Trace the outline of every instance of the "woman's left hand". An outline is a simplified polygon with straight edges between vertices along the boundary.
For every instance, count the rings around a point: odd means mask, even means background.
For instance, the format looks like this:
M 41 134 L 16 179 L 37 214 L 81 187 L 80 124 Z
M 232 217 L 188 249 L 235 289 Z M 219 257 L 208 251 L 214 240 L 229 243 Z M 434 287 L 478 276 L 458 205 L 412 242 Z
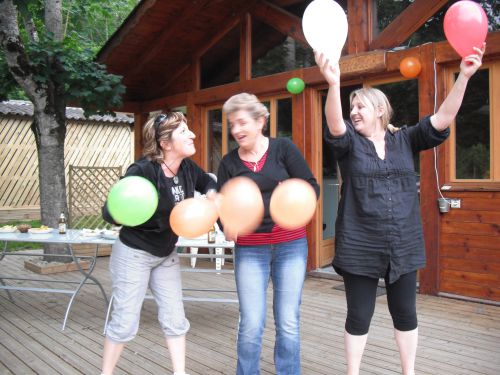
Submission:
M 485 51 L 486 43 L 484 43 L 481 49 L 476 47 L 473 47 L 477 53 L 469 55 L 463 58 L 460 67 L 461 72 L 465 77 L 470 78 L 479 68 L 482 64 L 482 58 Z

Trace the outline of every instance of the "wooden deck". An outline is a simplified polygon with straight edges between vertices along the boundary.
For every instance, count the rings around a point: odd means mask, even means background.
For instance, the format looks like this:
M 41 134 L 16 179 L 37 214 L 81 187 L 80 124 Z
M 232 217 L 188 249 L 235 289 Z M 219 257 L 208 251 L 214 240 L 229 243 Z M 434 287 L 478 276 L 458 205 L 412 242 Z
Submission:
M 60 330 L 69 296 L 59 294 L 24 292 L 12 292 L 14 303 L 9 300 L 5 291 L 0 291 L 0 374 L 65 374 L 99 374 L 103 339 L 102 333 L 105 314 L 105 302 L 97 287 L 88 285 L 84 287 L 74 304 L 65 331 Z M 500 374 L 500 307 L 437 297 L 419 295 L 417 300 L 420 325 L 420 340 L 416 369 L 417 375 Z M 302 309 L 302 366 L 304 375 L 344 374 L 346 368 L 343 353 L 343 329 L 346 307 L 343 291 L 336 289 L 342 282 L 322 278 L 308 277 L 305 284 Z M 238 304 L 186 302 L 185 309 L 192 326 L 188 336 L 187 368 L 190 375 L 235 374 L 236 353 L 235 346 L 238 317 Z M 153 301 L 145 300 L 139 334 L 126 348 L 115 374 L 172 374 L 161 331 L 155 315 L 156 309 Z M 361 372 L 361 374 L 399 375 L 399 362 L 385 296 L 379 296 Z M 234 288 L 234 279 L 232 274 L 182 273 L 185 288 L 207 287 Z M 263 341 L 262 374 L 273 374 L 273 344 L 274 340 L 271 303 L 269 298 L 268 323 Z M 6 257 L 0 264 L 1 273 L 15 275 L 28 273 L 22 266 L 22 257 Z M 94 274 L 103 284 L 109 294 L 110 284 L 107 268 L 108 257 L 100 257 Z M 198 267 L 212 267 L 214 263 L 199 259 Z M 57 276 L 65 279 L 72 278 L 72 272 Z

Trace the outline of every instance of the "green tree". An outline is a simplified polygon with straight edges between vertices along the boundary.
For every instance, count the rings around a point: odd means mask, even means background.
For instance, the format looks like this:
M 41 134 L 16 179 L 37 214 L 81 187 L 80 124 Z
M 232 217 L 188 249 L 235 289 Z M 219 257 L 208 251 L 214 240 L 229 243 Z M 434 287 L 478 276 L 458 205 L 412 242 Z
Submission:
M 77 22 L 71 16 L 71 12 L 82 14 L 86 12 L 85 4 L 96 12 L 97 1 L 80 2 L 68 0 L 65 9 L 61 0 L 1 0 L 0 5 L 0 49 L 2 53 L 0 59 L 0 80 L 0 99 L 6 98 L 13 91 L 20 89 L 33 104 L 34 108 L 33 122 L 31 128 L 35 137 L 38 155 L 40 190 L 41 221 L 45 224 L 55 228 L 60 212 L 68 214 L 64 165 L 64 142 L 66 134 L 65 108 L 67 103 L 79 103 L 88 115 L 96 113 L 109 113 L 109 109 L 121 107 L 121 96 L 125 90 L 121 82 L 121 77 L 107 73 L 104 66 L 94 62 L 94 52 L 110 34 L 97 35 L 98 24 L 85 28 L 81 23 L 81 35 L 68 28 L 77 26 Z M 45 246 L 44 254 L 60 254 L 65 250 L 54 246 Z M 83 42 L 90 34 L 95 37 L 89 45 Z M 51 258 L 62 262 L 65 258 Z

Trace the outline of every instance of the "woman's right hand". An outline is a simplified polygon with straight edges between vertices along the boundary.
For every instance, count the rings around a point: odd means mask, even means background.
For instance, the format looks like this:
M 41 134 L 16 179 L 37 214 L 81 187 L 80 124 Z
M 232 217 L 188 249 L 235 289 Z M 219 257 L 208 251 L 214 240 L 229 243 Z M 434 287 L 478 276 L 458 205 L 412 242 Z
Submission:
M 323 53 L 318 51 L 314 51 L 315 60 L 323 76 L 329 85 L 330 86 L 340 86 L 340 68 L 338 62 L 334 65 L 330 64 L 329 60 Z

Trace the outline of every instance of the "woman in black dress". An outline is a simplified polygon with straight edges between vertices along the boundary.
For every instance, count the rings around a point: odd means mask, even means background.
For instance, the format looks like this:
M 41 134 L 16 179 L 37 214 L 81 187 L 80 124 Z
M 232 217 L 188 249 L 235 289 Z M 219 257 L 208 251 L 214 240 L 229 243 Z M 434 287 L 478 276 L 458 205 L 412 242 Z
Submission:
M 418 330 L 416 310 L 416 282 L 417 270 L 425 266 L 424 244 L 413 159 L 413 154 L 439 145 L 448 137 L 450 124 L 460 108 L 468 81 L 481 65 L 483 49 L 474 48 L 476 53 L 462 59 L 460 73 L 453 87 L 437 112 L 420 120 L 415 126 L 396 128 L 389 124 L 392 112 L 389 102 L 381 91 L 373 88 L 363 88 L 350 93 L 350 121 L 344 121 L 340 97 L 340 72 L 338 64 L 332 66 L 322 53 L 315 52 L 316 61 L 329 87 L 325 110 L 328 127 L 324 138 L 332 146 L 343 180 L 336 226 L 335 258 L 332 265 L 344 279 L 348 311 L 345 326 L 345 347 L 348 375 L 358 374 L 371 320 L 374 310 L 377 285 L 379 278 L 385 278 L 388 306 L 393 320 L 395 337 L 398 346 L 403 374 L 413 375 L 418 338 Z

